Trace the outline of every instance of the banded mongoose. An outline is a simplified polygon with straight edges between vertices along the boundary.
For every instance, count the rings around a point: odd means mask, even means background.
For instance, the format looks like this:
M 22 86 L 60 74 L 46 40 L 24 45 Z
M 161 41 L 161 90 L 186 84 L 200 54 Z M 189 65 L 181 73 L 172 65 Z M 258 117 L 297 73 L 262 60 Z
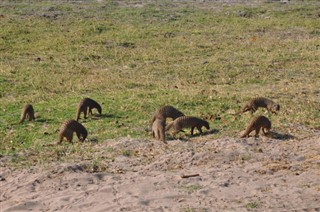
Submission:
M 72 143 L 73 135 L 74 131 L 75 132 L 79 140 L 83 142 L 86 138 L 88 134 L 88 133 L 85 127 L 80 123 L 75 120 L 68 120 L 64 122 L 63 122 L 60 128 L 59 135 L 59 140 L 57 144 L 60 144 L 63 140 L 64 136 L 70 143 Z
M 27 117 L 29 120 L 30 121 L 35 120 L 34 111 L 33 106 L 30 104 L 28 104 L 24 106 L 21 113 L 20 122 L 18 123 L 22 123 Z
M 191 135 L 193 135 L 194 128 L 197 128 L 200 133 L 202 133 L 201 127 L 202 129 L 203 125 L 208 131 L 210 129 L 209 124 L 207 121 L 200 119 L 196 117 L 188 116 L 181 116 L 183 117 L 179 117 L 169 124 L 168 125 L 166 129 L 167 130 L 168 130 L 173 127 L 174 129 L 173 135 L 177 134 L 178 132 L 182 131 L 183 128 L 187 128 L 191 127 Z
M 167 143 L 165 139 L 165 129 L 166 125 L 165 120 L 164 118 L 158 118 L 153 122 L 152 127 L 152 132 L 153 138 L 158 139 L 156 140 L 161 140 L 162 142 Z
M 263 107 L 267 109 L 267 111 L 276 114 L 280 109 L 280 105 L 276 103 L 269 99 L 262 97 L 256 97 L 258 98 L 254 98 L 247 102 L 243 107 L 241 111 L 236 114 L 243 113 L 248 111 L 252 111 L 250 112 L 253 113 L 260 107 Z
M 166 118 L 172 118 L 174 120 L 179 117 L 184 116 L 184 114 L 182 112 L 170 105 L 166 105 L 159 108 L 154 114 L 151 121 L 151 123 L 152 125 L 157 118 L 158 118 L 166 120 Z
M 101 116 L 102 110 L 102 109 L 99 103 L 98 103 L 94 100 L 89 98 L 85 98 L 80 101 L 80 102 L 77 109 L 77 113 L 76 120 L 78 121 L 82 112 L 84 113 L 84 117 L 86 120 L 88 112 L 89 109 L 89 114 L 93 115 L 92 110 L 92 109 L 96 108 Z
M 271 123 L 269 119 L 264 116 L 258 116 L 254 118 L 247 127 L 245 131 L 241 136 L 241 138 L 248 137 L 249 137 L 249 134 L 253 131 L 255 131 L 255 136 L 258 136 L 261 128 L 264 135 L 265 135 L 270 132 L 271 127 Z

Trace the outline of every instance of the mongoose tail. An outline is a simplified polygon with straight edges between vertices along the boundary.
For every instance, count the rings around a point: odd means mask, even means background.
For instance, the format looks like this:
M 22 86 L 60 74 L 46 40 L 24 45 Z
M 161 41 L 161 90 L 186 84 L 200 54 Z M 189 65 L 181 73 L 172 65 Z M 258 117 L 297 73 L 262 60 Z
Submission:
M 261 129 L 264 135 L 266 135 L 270 132 L 271 127 L 271 123 L 269 119 L 264 116 L 257 116 L 250 122 L 245 131 L 240 137 L 241 138 L 248 137 L 251 132 L 254 131 L 255 131 L 255 136 L 258 136 Z

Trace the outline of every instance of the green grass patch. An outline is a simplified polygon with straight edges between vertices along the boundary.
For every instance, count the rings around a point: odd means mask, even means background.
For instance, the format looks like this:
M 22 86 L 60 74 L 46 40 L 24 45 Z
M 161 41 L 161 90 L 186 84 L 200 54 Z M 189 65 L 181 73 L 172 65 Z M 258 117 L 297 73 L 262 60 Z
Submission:
M 288 128 L 289 124 L 302 125 L 308 128 L 319 128 L 319 87 L 320 83 L 319 60 L 319 23 L 318 18 L 320 5 L 318 1 L 291 2 L 287 4 L 273 3 L 232 4 L 228 6 L 214 2 L 153 2 L 143 1 L 139 3 L 130 1 L 86 1 L 74 3 L 67 1 L 33 1 L 26 3 L 19 1 L 1 1 L 0 6 L 0 132 L 2 136 L 0 155 L 12 155 L 26 151 L 38 153 L 46 151 L 45 157 L 30 164 L 42 163 L 46 161 L 63 160 L 78 156 L 79 151 L 64 152 L 67 144 L 62 147 L 46 147 L 57 142 L 57 132 L 62 122 L 75 117 L 77 104 L 84 97 L 93 98 L 103 106 L 103 116 L 96 115 L 86 120 L 79 120 L 89 131 L 88 140 L 94 144 L 117 137 L 151 138 L 149 126 L 150 117 L 157 108 L 166 104 L 171 104 L 186 114 L 209 119 L 211 129 L 217 129 L 216 133 L 205 135 L 202 139 L 212 139 L 225 136 L 236 136 L 253 117 L 249 114 L 233 116 L 249 98 L 260 96 L 268 97 L 282 105 L 279 116 L 270 116 L 274 128 L 284 133 L 292 133 Z M 36 122 L 18 124 L 21 108 L 27 103 L 33 104 L 36 112 Z M 19 156 L 18 161 L 23 160 L 23 156 Z M 305 132 L 300 130 L 297 135 Z M 260 115 L 265 111 L 259 110 Z

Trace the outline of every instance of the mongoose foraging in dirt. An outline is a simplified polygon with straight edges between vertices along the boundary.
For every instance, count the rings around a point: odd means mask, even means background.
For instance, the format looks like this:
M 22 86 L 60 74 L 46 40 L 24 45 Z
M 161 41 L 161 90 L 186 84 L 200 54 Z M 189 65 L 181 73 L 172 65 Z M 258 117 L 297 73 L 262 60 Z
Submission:
M 21 113 L 20 122 L 18 123 L 22 123 L 27 117 L 29 120 L 30 121 L 35 120 L 34 111 L 33 106 L 30 104 L 28 104 L 24 106 Z
M 243 113 L 248 111 L 252 111 L 250 112 L 253 113 L 260 107 L 263 107 L 267 109 L 269 113 L 270 112 L 276 114 L 280 109 L 280 105 L 276 103 L 269 99 L 262 97 L 259 97 L 252 99 L 245 104 L 240 112 L 236 113 L 238 114 Z
M 88 134 L 88 133 L 85 127 L 80 123 L 75 120 L 68 120 L 64 122 L 63 122 L 60 128 L 59 135 L 59 140 L 57 144 L 60 144 L 62 141 L 64 137 L 72 144 L 73 134 L 75 132 L 79 140 L 83 142 L 86 138 Z
M 153 138 L 156 138 L 157 140 L 161 140 L 162 142 L 167 143 L 165 139 L 165 130 L 166 126 L 165 126 L 166 124 L 164 119 L 162 118 L 158 118 L 153 122 L 152 127 L 152 132 Z
M 94 100 L 89 98 L 85 98 L 80 101 L 80 102 L 77 109 L 77 113 L 76 120 L 78 121 L 82 112 L 84 113 L 84 117 L 86 120 L 88 111 L 89 109 L 89 114 L 93 115 L 92 110 L 92 109 L 96 108 L 101 116 L 102 109 L 99 103 L 98 103 Z
M 209 124 L 207 121 L 200 119 L 196 117 L 186 116 L 181 116 L 183 117 L 179 117 L 169 124 L 168 125 L 166 129 L 167 130 L 168 130 L 173 127 L 174 129 L 173 135 L 177 134 L 178 132 L 182 131 L 183 128 L 187 128 L 191 127 L 191 135 L 193 135 L 194 128 L 197 128 L 200 133 L 202 133 L 201 127 L 202 129 L 203 125 L 208 131 L 210 129 Z
M 170 105 L 166 105 L 159 108 L 154 114 L 151 121 L 151 123 L 152 125 L 157 118 L 166 120 L 166 118 L 172 118 L 174 120 L 179 117 L 184 116 L 184 114 L 182 112 Z
M 255 136 L 258 136 L 261 128 L 264 135 L 265 135 L 270 132 L 271 127 L 271 123 L 269 119 L 264 116 L 258 116 L 254 118 L 247 127 L 245 131 L 241 136 L 241 138 L 248 137 L 251 132 L 255 130 Z

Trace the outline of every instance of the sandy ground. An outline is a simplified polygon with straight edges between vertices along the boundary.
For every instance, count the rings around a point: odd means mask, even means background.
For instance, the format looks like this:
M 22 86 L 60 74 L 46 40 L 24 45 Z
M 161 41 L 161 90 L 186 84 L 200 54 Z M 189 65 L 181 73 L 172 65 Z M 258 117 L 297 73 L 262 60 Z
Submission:
M 97 151 L 102 154 L 104 150 L 110 149 L 130 152 L 135 154 L 121 154 L 106 164 L 105 171 L 101 172 L 94 172 L 88 168 L 88 161 L 76 163 L 53 164 L 46 167 L 35 167 L 23 170 L 12 170 L 6 167 L 0 168 L 0 211 L 26 211 L 30 210 L 39 211 L 249 211 L 320 211 L 320 132 L 316 131 L 313 136 L 299 140 L 291 139 L 273 139 L 264 137 L 240 139 L 234 138 L 226 138 L 203 142 L 175 140 L 169 141 L 167 145 L 156 141 L 125 139 L 112 140 L 97 145 Z M 184 178 L 180 176 L 198 174 L 199 176 Z

